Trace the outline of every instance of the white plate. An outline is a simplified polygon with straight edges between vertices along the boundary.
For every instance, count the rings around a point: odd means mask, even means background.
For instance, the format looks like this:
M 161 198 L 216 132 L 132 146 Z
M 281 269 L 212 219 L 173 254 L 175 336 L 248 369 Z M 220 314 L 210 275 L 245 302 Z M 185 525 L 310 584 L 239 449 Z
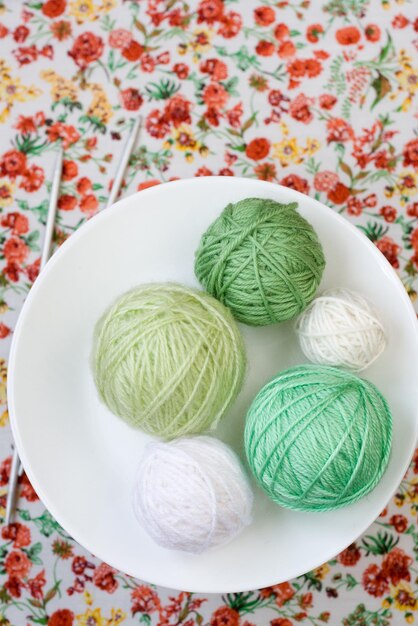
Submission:
M 23 464 L 40 498 L 63 527 L 92 553 L 130 575 L 167 587 L 202 592 L 221 592 L 246 590 L 278 583 L 308 571 L 337 554 L 361 534 L 381 512 L 408 467 L 417 437 L 418 372 L 418 329 L 415 313 L 398 277 L 376 247 L 352 225 L 324 205 L 297 192 L 269 183 L 247 179 L 216 177 L 178 181 L 148 189 L 126 199 L 94 218 L 73 235 L 52 258 L 29 294 L 16 327 L 10 361 L 8 396 L 13 432 Z M 388 335 L 388 345 L 383 355 L 363 374 L 384 392 L 394 416 L 393 450 L 387 471 L 374 492 L 356 504 L 331 513 L 290 512 L 277 506 L 256 488 L 254 523 L 230 544 L 197 557 L 158 548 L 138 525 L 131 508 L 132 480 L 147 437 L 111 414 L 98 400 L 89 366 L 93 328 L 100 315 L 114 299 L 137 284 L 153 281 L 175 281 L 197 287 L 193 271 L 194 252 L 203 232 L 227 203 L 253 196 L 272 198 L 281 202 L 297 201 L 301 212 L 314 226 L 324 247 L 327 264 L 321 288 L 345 286 L 366 294 L 379 310 Z M 261 328 L 242 327 L 250 360 L 245 385 L 235 405 L 215 433 L 242 455 L 244 417 L 252 398 L 264 383 L 281 369 L 306 361 L 298 346 L 292 322 Z

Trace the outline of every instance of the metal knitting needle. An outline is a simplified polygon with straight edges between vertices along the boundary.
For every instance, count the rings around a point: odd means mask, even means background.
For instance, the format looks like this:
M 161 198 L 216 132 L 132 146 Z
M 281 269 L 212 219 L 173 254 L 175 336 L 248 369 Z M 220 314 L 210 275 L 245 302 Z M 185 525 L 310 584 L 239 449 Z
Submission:
M 40 270 L 41 272 L 50 256 L 56 213 L 62 171 L 63 159 L 63 149 L 60 145 L 58 152 L 54 168 L 48 212 L 42 252 L 40 264 Z M 15 446 L 13 454 L 7 493 L 5 524 L 10 524 L 14 512 L 14 508 L 16 497 L 18 478 L 22 469 L 16 446 Z
M 113 184 L 107 202 L 106 208 L 110 207 L 116 201 L 123 181 L 123 177 L 135 144 L 137 136 L 142 124 L 142 116 L 140 115 L 135 121 L 125 145 L 119 162 Z

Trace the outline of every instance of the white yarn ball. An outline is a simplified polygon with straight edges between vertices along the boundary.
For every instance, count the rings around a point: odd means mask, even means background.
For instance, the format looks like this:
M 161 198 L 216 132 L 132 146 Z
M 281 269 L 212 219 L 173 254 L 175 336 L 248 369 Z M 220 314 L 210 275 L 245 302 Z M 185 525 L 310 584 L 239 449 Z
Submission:
M 326 365 L 340 366 L 356 371 L 360 371 L 366 368 L 377 359 L 384 349 L 386 344 L 384 329 L 370 303 L 361 295 L 348 289 L 339 288 L 328 290 L 314 300 L 296 321 L 296 330 L 298 334 L 301 348 L 306 357 L 315 363 Z
M 253 496 L 248 480 L 236 455 L 227 445 L 212 437 L 200 436 L 179 439 L 166 443 L 154 443 L 149 445 L 139 466 L 135 484 L 133 504 L 137 519 L 157 544 L 163 547 L 197 554 L 231 540 L 245 526 L 250 525 Z

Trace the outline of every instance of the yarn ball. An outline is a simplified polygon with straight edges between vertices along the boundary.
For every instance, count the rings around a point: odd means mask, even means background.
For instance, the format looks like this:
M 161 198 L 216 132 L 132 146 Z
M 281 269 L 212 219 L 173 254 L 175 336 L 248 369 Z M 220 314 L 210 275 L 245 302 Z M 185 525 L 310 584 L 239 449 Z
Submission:
M 92 359 L 94 378 L 100 397 L 111 411 L 133 426 L 163 438 L 172 438 L 191 433 L 198 433 L 215 426 L 237 396 L 243 382 L 246 360 L 243 340 L 231 313 L 220 303 L 207 294 L 194 289 L 174 284 L 147 284 L 134 289 L 118 299 L 98 322 L 95 333 Z
M 195 274 L 207 291 L 231 309 L 236 319 L 246 324 L 260 326 L 271 324 L 293 318 L 306 308 L 313 298 L 320 282 L 325 264 L 322 248 L 314 229 L 296 210 L 297 203 L 281 204 L 273 200 L 258 198 L 248 198 L 226 207 L 222 213 L 209 227 L 202 237 L 195 259 Z
M 139 466 L 135 483 L 133 503 L 136 516 L 141 524 L 157 544 L 166 548 L 195 553 L 201 553 L 208 549 L 225 543 L 233 538 L 246 526 L 250 524 L 253 496 L 248 480 L 235 453 L 227 445 L 211 437 L 201 436 L 180 439 L 167 443 L 155 443 L 149 445 Z
M 384 329 L 370 303 L 361 295 L 347 289 L 338 288 L 328 290 L 314 300 L 297 320 L 296 327 L 301 348 L 306 357 L 315 363 L 345 367 L 356 371 L 360 371 L 366 368 L 378 358 L 385 348 L 386 342 Z
M 349 372 L 328 366 L 301 365 L 281 372 L 258 393 L 249 410 L 245 428 L 245 449 L 250 466 L 260 485 L 275 502 L 287 508 L 308 511 L 328 511 L 356 502 L 375 487 L 384 473 L 390 454 L 392 434 L 392 417 L 385 400 L 375 385 Z

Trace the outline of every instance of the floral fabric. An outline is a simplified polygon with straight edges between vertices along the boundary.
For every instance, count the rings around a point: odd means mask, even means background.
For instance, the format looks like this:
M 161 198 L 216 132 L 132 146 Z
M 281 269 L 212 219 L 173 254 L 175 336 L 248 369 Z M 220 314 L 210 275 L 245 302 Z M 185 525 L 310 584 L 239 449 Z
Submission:
M 397 271 L 413 301 L 416 297 L 418 262 L 418 59 L 418 8 L 415 0 L 127 0 L 33 0 L 0 3 L 0 393 L 1 413 L 0 515 L 4 516 L 5 497 L 10 466 L 11 443 L 6 402 L 7 356 L 19 309 L 39 271 L 40 251 L 57 140 L 62 140 L 65 154 L 55 239 L 57 245 L 105 205 L 123 143 L 138 111 L 145 117 L 141 137 L 126 174 L 123 195 L 175 178 L 213 175 L 242 175 L 280 183 L 318 198 L 349 219 L 373 241 Z M 75 543 L 45 510 L 25 476 L 21 478 L 18 510 L 15 523 L 1 527 L 0 560 L 0 625 L 113 626 L 118 624 L 239 626 L 308 624 L 381 625 L 413 623 L 418 611 L 418 455 L 395 495 L 367 533 L 329 563 L 299 578 L 267 589 L 217 596 L 174 592 L 136 581 L 98 561 Z

